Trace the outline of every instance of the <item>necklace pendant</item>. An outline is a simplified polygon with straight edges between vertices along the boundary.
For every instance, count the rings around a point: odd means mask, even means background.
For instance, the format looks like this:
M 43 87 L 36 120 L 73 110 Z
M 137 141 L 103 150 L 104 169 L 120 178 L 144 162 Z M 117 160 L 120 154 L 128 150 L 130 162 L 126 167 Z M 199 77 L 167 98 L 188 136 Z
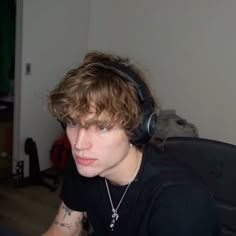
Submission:
M 114 209 L 111 211 L 113 212 L 112 217 L 113 220 L 117 221 L 119 217 L 119 216 L 116 210 Z
M 110 228 L 112 232 L 114 229 L 114 222 L 112 221 L 110 225 Z
M 119 216 L 116 210 L 114 209 L 112 209 L 113 214 L 112 215 L 112 219 L 110 224 L 110 228 L 112 232 L 114 229 L 115 224 L 119 217 Z

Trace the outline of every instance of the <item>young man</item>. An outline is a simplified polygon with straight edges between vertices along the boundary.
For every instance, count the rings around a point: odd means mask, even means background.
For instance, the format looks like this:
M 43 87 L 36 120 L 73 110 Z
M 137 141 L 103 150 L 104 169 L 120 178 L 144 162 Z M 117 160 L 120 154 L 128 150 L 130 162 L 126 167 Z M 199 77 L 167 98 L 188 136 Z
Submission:
M 218 229 L 212 198 L 198 179 L 188 170 L 178 165 L 171 158 L 149 142 L 157 125 L 156 106 L 154 101 L 141 73 L 126 59 L 97 52 L 93 52 L 86 55 L 81 66 L 68 72 L 66 76 L 50 94 L 49 99 L 49 108 L 53 115 L 66 125 L 66 130 L 71 146 L 73 158 L 66 171 L 61 193 L 62 204 L 53 224 L 44 235 L 69 236 L 81 234 L 83 219 L 88 218 L 93 228 L 93 235 L 100 236 L 112 235 L 127 236 L 210 236 L 217 235 Z M 159 165 L 175 172 L 175 176 L 185 180 L 180 183 L 162 189 L 163 179 Z

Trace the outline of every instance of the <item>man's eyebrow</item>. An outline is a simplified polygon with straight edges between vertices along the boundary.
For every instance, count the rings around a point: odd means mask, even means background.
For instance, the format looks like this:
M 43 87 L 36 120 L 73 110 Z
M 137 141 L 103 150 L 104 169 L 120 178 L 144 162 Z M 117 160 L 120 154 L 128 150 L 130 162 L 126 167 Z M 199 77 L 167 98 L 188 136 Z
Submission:
M 105 117 L 94 114 L 94 116 L 87 119 L 71 117 L 68 117 L 67 123 L 77 124 L 81 126 L 81 127 L 88 128 L 89 126 L 96 125 L 101 125 L 109 127 L 111 127 L 115 125 L 114 123 L 114 119 L 107 117 L 103 118 Z
M 88 124 L 93 125 L 102 125 L 106 126 L 110 124 L 111 122 L 112 121 L 102 120 L 97 119 L 95 120 L 88 121 Z
M 99 121 L 98 120 L 97 125 L 101 125 L 106 127 L 110 127 L 114 126 L 113 122 L 109 121 Z

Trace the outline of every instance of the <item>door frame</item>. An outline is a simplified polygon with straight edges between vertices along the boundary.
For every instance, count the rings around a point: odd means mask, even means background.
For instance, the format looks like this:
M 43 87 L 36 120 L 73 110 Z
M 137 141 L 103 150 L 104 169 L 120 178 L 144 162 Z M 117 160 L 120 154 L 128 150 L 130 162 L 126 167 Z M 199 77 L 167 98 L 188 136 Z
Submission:
M 15 69 L 14 88 L 14 103 L 13 124 L 13 149 L 12 151 L 13 155 L 12 172 L 15 173 L 16 167 L 17 162 L 20 160 L 20 154 L 19 156 L 20 150 L 20 111 L 21 91 L 22 69 L 22 37 L 23 25 L 22 27 L 23 21 L 23 0 L 17 0 L 16 3 L 16 21 L 15 26 L 16 24 L 15 37 L 15 66 L 14 71 Z

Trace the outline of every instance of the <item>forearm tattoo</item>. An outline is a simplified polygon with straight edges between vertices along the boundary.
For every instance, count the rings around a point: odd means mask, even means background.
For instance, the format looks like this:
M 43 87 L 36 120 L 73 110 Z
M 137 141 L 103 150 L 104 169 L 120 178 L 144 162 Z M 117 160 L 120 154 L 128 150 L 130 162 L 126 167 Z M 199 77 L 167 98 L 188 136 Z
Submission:
M 72 225 L 70 224 L 64 223 L 57 220 L 56 221 L 55 219 L 54 224 L 59 226 L 62 227 L 69 229 L 71 229 Z
M 62 208 L 64 211 L 65 212 L 64 215 L 63 220 L 64 218 L 65 220 L 66 216 L 71 216 L 72 212 L 72 210 L 65 205 L 63 205 Z
M 73 220 L 71 223 L 71 219 L 70 216 L 72 216 L 73 212 L 72 210 L 65 205 L 63 204 L 61 207 L 62 211 L 63 209 L 63 213 L 64 213 L 62 217 L 57 216 L 54 222 L 55 225 L 65 228 L 69 230 L 71 230 L 73 228 L 79 228 L 82 223 L 82 219 L 78 218 L 77 220 L 73 222 Z

